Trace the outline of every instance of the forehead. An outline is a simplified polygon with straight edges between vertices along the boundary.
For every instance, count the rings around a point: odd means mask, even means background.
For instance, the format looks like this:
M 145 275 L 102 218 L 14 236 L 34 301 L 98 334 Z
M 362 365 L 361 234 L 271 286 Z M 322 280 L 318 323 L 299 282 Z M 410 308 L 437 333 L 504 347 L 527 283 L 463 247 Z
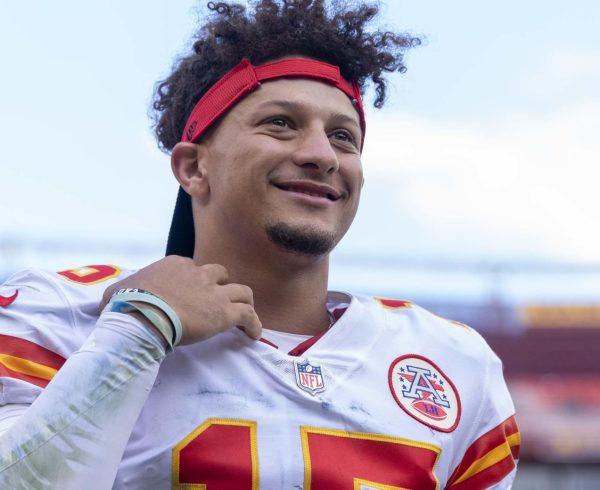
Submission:
M 342 114 L 352 118 L 360 126 L 359 116 L 349 97 L 340 90 L 332 86 L 322 82 L 306 79 L 277 79 L 261 83 L 260 87 L 239 102 L 232 110 L 238 109 L 243 112 L 256 110 L 262 107 L 268 107 L 270 103 L 287 102 L 292 106 L 297 107 L 316 115 Z

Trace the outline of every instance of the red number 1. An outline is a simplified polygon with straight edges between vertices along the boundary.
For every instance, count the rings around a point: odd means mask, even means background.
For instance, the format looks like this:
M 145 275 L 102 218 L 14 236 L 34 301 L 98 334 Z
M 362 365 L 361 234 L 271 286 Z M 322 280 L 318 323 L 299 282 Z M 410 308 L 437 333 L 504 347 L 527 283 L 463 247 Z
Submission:
M 256 422 L 226 419 L 209 419 L 176 445 L 173 451 L 173 489 L 216 490 L 258 490 L 258 460 L 256 440 Z

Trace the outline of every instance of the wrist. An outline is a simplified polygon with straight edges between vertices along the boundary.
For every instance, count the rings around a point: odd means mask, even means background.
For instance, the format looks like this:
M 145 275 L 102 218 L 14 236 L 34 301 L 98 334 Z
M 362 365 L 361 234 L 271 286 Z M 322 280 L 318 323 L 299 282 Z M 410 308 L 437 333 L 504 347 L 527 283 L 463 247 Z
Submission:
M 132 317 L 139 321 L 146 328 L 157 338 L 162 345 L 165 350 L 169 350 L 169 344 L 160 330 L 149 321 L 148 318 L 138 311 L 137 310 L 133 310 L 128 312 L 123 312 L 121 313 Z M 157 313 L 161 310 L 157 309 Z
M 103 311 L 108 311 L 128 314 L 137 313 L 142 319 L 144 325 L 153 327 L 155 332 L 159 332 L 162 338 L 167 343 L 166 350 L 171 351 L 180 342 L 182 335 L 182 327 L 180 319 L 174 310 L 161 298 L 150 292 L 141 289 L 133 288 L 120 289 L 114 293 Z

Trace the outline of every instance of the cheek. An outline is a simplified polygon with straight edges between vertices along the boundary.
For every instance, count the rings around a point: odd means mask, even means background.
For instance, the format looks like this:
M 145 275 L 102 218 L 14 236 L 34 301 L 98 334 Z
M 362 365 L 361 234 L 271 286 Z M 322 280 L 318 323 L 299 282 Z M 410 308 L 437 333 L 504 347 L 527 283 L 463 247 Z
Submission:
M 355 162 L 347 167 L 346 177 L 346 181 L 349 188 L 352 194 L 352 200 L 358 201 L 364 184 L 364 177 L 361 163 L 360 162 Z
M 348 219 L 348 226 L 353 220 L 357 212 L 360 201 L 364 180 L 362 170 L 355 173 L 352 177 L 351 182 L 351 196 L 347 204 L 348 206 L 346 215 Z

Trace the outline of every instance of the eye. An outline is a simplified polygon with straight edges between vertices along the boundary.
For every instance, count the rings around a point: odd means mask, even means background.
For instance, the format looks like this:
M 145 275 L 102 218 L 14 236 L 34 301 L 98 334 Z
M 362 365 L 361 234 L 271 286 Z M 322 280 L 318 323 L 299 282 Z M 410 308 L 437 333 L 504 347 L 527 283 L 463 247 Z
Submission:
M 278 117 L 273 117 L 267 120 L 266 122 L 273 125 L 281 127 L 286 127 L 290 126 L 289 122 L 286 118 L 281 116 L 276 116 Z
M 343 129 L 338 129 L 340 130 L 336 130 L 330 135 L 334 138 L 339 141 L 351 143 L 355 144 L 355 138 L 350 131 Z

